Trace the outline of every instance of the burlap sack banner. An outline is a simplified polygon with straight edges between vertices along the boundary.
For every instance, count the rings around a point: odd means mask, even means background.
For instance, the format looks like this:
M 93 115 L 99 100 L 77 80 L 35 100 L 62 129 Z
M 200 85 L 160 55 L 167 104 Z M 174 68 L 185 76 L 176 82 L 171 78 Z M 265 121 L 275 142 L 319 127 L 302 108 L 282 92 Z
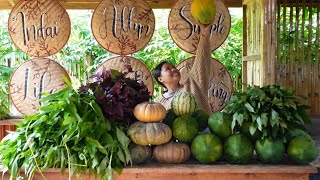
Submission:
M 59 4 L 57 0 L 20 0 L 14 7 L 11 12 L 9 17 L 8 26 L 9 33 L 12 40 L 17 47 L 24 52 L 32 56 L 37 57 L 43 57 L 52 55 L 60 51 L 64 47 L 67 42 L 69 38 L 71 29 L 70 20 L 68 14 L 64 8 Z
M 213 72 L 214 72 L 212 77 L 208 77 L 210 80 L 210 86 L 208 90 L 208 97 L 209 103 L 211 107 L 212 112 L 216 112 L 220 111 L 226 106 L 225 102 L 231 98 L 233 90 L 233 82 L 230 75 L 228 71 L 223 64 L 219 61 L 213 58 L 211 59 L 214 61 L 211 68 Z M 188 74 L 191 70 L 194 62 L 195 57 L 191 57 L 181 62 L 177 65 L 177 69 L 179 69 L 181 74 L 181 81 L 184 81 Z
M 169 32 L 174 42 L 183 50 L 190 53 L 195 54 L 198 44 L 200 36 L 199 35 L 200 29 L 196 21 L 191 14 L 190 8 L 192 0 L 180 0 L 173 6 L 171 10 L 169 15 L 168 26 Z M 222 45 L 222 44 L 226 39 L 230 31 L 231 25 L 231 17 L 227 7 L 225 5 L 221 0 L 216 0 L 217 10 L 216 17 L 211 26 L 211 34 L 210 38 L 211 46 L 211 51 L 213 51 Z
M 55 61 L 51 60 L 47 58 L 36 58 L 28 61 L 19 66 L 15 71 L 11 77 L 9 91 L 11 99 L 13 103 L 19 112 L 26 115 L 31 115 L 35 113 L 40 104 L 39 100 L 42 96 L 43 92 L 55 93 L 67 87 L 67 85 L 62 77 L 65 77 L 70 80 L 69 75 L 62 66 Z
M 154 32 L 155 24 L 155 18 L 153 12 L 151 8 L 146 1 L 142 0 L 125 0 L 117 1 L 103 0 L 97 7 L 93 13 L 91 25 L 93 34 L 98 43 L 106 50 L 115 54 L 122 55 L 126 55 L 134 53 L 139 51 L 144 48 L 151 39 Z
M 120 56 L 105 60 L 99 67 L 96 71 L 96 72 L 100 72 L 104 70 L 105 69 L 114 69 L 123 73 L 127 73 L 126 77 L 129 78 L 134 79 L 141 82 L 142 81 L 147 87 L 150 93 L 150 95 L 153 95 L 154 87 L 154 83 L 152 78 L 152 74 L 146 65 L 141 61 L 135 58 L 127 56 Z

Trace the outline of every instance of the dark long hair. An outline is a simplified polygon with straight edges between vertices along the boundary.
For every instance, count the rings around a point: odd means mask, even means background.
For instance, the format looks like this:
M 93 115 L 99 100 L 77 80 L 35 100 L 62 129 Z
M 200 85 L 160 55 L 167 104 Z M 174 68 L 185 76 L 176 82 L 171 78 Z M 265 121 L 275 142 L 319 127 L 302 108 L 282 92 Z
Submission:
M 163 61 L 157 65 L 154 69 L 153 72 L 153 76 L 158 83 L 163 87 L 166 88 L 164 84 L 159 81 L 158 79 L 161 75 L 161 71 L 163 64 L 168 63 L 167 61 Z

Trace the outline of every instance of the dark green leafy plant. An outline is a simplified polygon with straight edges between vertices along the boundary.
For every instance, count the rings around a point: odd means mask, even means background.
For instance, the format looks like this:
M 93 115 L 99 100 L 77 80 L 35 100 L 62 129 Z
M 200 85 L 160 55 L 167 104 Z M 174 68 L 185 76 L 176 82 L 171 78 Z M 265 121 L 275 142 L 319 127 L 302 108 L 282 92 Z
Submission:
M 286 135 L 289 129 L 296 128 L 304 128 L 305 123 L 310 123 L 311 121 L 306 111 L 309 107 L 298 102 L 304 98 L 302 97 L 294 95 L 293 91 L 279 87 L 281 86 L 273 85 L 269 85 L 262 87 L 254 86 L 248 87 L 247 92 L 239 92 L 229 101 L 225 109 L 226 112 L 232 114 L 233 119 L 232 122 L 232 130 L 236 131 L 237 127 L 240 127 L 244 124 L 249 124 L 250 135 L 254 135 L 257 131 L 261 132 L 261 137 L 264 138 L 268 137 L 281 138 L 285 143 L 286 139 Z
M 140 83 L 135 80 L 125 77 L 125 74 L 118 72 L 120 71 L 106 69 L 102 73 L 98 72 L 92 76 L 93 82 L 81 87 L 81 91 L 85 93 L 91 93 L 95 95 L 96 100 L 100 106 L 105 117 L 114 122 L 125 123 L 128 125 L 135 119 L 132 112 L 135 106 L 140 103 L 149 100 L 149 93 L 147 87 L 142 83 Z M 131 69 L 131 67 L 127 67 L 129 72 Z
M 61 168 L 62 174 L 68 167 L 69 173 L 69 180 L 74 173 L 78 175 L 87 171 L 92 175 L 100 175 L 102 179 L 113 178 L 113 170 L 120 172 L 125 165 L 131 162 L 131 157 L 128 148 L 130 141 L 124 132 L 122 127 L 105 119 L 102 112 L 93 95 L 80 93 L 72 89 L 70 84 L 69 87 L 55 94 L 48 95 L 40 100 L 42 104 L 35 115 L 25 117 L 24 121 L 17 125 L 18 127 L 15 132 L 11 132 L 9 136 L 0 143 L 0 161 L 4 166 L 4 171 L 8 171 L 13 179 L 18 177 L 21 168 L 24 168 L 25 175 L 31 180 L 35 171 L 40 172 L 48 168 Z

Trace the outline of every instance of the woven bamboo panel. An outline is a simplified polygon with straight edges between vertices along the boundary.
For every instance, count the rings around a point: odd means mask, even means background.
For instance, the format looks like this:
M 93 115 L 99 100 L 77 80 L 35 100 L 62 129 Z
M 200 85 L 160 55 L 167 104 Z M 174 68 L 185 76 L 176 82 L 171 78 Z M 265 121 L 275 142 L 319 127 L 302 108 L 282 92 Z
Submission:
M 190 53 L 195 54 L 198 45 L 200 34 L 200 30 L 199 26 L 196 21 L 191 15 L 190 8 L 192 0 L 180 0 L 173 6 L 171 10 L 169 15 L 168 26 L 169 32 L 174 42 L 183 50 Z M 221 0 L 216 1 L 217 10 L 216 17 L 214 21 L 211 26 L 211 34 L 210 38 L 211 46 L 211 50 L 213 51 L 219 47 L 226 39 L 230 31 L 231 25 L 231 18 L 228 9 L 225 5 Z
M 231 98 L 233 91 L 233 82 L 230 75 L 228 71 L 223 64 L 219 61 L 213 58 L 211 59 L 214 61 L 211 68 L 213 72 L 214 72 L 212 77 L 208 77 L 210 80 L 210 86 L 208 90 L 208 100 L 211 107 L 212 112 L 217 112 L 222 110 L 225 106 L 225 102 Z M 191 70 L 194 62 L 195 57 L 193 56 L 181 62 L 177 65 L 177 69 L 179 69 L 181 73 L 181 81 L 184 81 L 187 76 L 188 78 L 188 74 Z
M 35 113 L 37 109 L 40 105 L 39 100 L 42 96 L 42 92 L 54 93 L 65 88 L 67 85 L 64 81 L 63 77 L 70 79 L 67 73 L 63 67 L 55 61 L 51 60 L 47 58 L 36 58 L 28 61 L 19 66 L 15 71 L 11 77 L 9 91 L 11 100 L 19 112 L 26 115 L 31 115 Z
M 141 61 L 135 58 L 127 56 L 119 56 L 104 61 L 98 68 L 95 72 L 100 72 L 106 69 L 114 69 L 123 73 L 126 73 L 126 77 L 131 78 L 129 79 L 134 79 L 141 82 L 141 81 L 147 86 L 148 90 L 150 93 L 150 95 L 153 95 L 154 88 L 154 84 L 151 73 L 147 66 Z
M 95 10 L 92 17 L 92 21 L 91 25 L 93 34 L 98 43 L 106 50 L 119 55 L 126 55 L 134 53 L 144 48 L 151 39 L 154 31 L 155 25 L 155 18 L 153 12 L 151 8 L 146 1 L 142 0 L 127 0 L 117 1 L 103 0 L 98 6 Z
M 43 57 L 52 55 L 56 53 L 62 49 L 69 39 L 71 26 L 70 21 L 68 14 L 64 8 L 59 4 L 57 0 L 20 0 L 14 7 L 10 14 L 8 23 L 9 33 L 12 40 L 16 46 L 24 52 L 32 56 L 37 57 Z

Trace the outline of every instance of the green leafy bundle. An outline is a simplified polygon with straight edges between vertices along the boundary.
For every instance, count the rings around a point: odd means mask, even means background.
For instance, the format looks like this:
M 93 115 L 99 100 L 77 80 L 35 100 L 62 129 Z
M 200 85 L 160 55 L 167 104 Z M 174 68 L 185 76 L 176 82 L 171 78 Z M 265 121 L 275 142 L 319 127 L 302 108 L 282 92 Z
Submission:
M 286 89 L 280 88 L 280 86 L 274 85 L 269 85 L 264 87 L 252 86 L 248 87 L 247 92 L 241 92 L 232 97 L 225 108 L 225 112 L 232 114 L 232 130 L 235 131 L 237 127 L 241 127 L 244 124 L 249 124 L 250 135 L 254 135 L 258 130 L 263 138 L 267 137 L 280 138 L 285 142 L 286 140 L 285 136 L 290 128 L 304 128 L 305 123 L 310 123 L 311 121 L 306 111 L 309 107 L 298 102 L 303 99 L 303 97 L 295 96 L 293 91 Z
M 80 93 L 74 90 L 70 86 L 56 94 L 48 95 L 40 100 L 42 104 L 35 115 L 25 117 L 24 121 L 17 125 L 18 127 L 15 132 L 11 132 L 9 136 L 0 143 L 0 161 L 11 175 L 15 179 L 19 174 L 21 168 L 24 168 L 25 173 L 31 180 L 35 171 L 40 172 L 48 168 L 61 168 L 62 174 L 67 167 L 69 171 L 69 180 L 74 173 L 80 175 L 84 172 L 88 171 L 92 175 L 100 175 L 102 179 L 113 178 L 113 170 L 120 172 L 125 165 L 131 162 L 131 158 L 128 148 L 130 141 L 122 130 L 122 127 L 106 120 L 93 95 Z

